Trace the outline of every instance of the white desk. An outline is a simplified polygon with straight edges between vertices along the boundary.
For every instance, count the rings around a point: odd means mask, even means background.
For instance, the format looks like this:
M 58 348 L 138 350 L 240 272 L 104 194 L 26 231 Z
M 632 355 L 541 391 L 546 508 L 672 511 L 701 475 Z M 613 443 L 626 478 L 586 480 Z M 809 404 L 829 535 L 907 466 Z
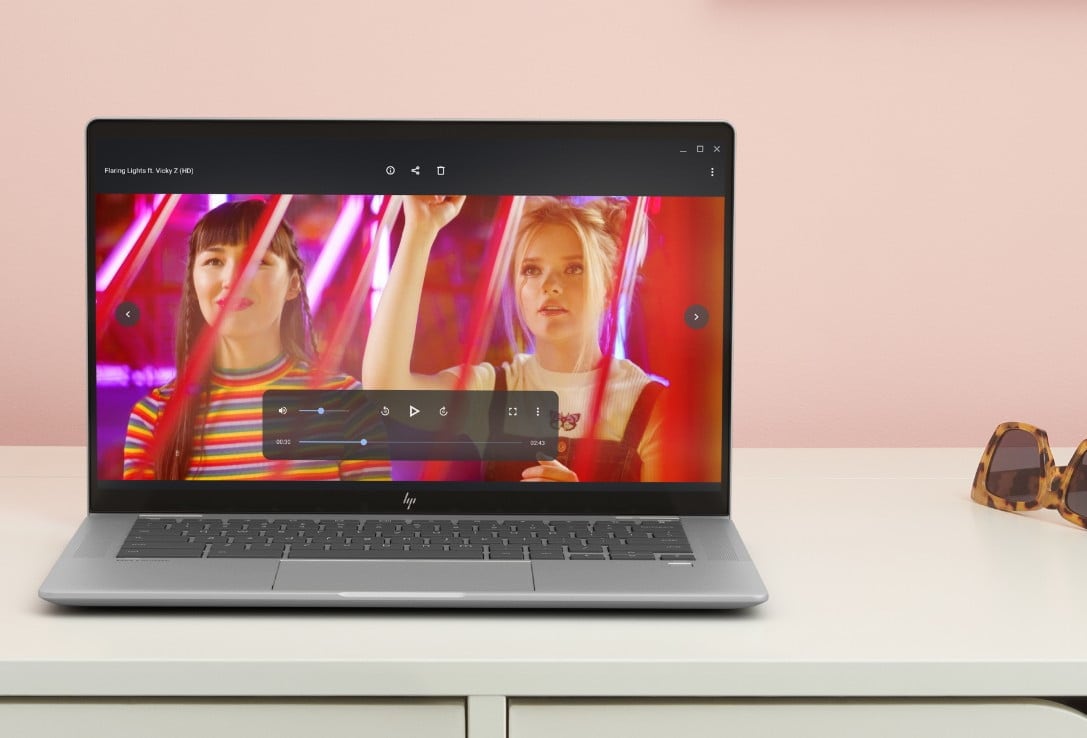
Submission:
M 114 709 L 123 703 L 139 735 L 143 708 L 199 715 L 217 709 L 251 727 L 257 718 L 281 727 L 319 708 L 324 730 L 339 718 L 358 728 L 360 714 L 374 730 L 515 738 L 574 730 L 586 734 L 721 734 L 749 720 L 771 732 L 818 719 L 829 735 L 900 735 L 939 725 L 960 732 L 984 725 L 989 734 L 1087 735 L 1087 718 L 1061 707 L 1022 698 L 1087 698 L 1087 537 L 1052 511 L 1010 515 L 971 503 L 968 489 L 981 449 L 739 450 L 735 453 L 733 517 L 770 591 L 770 602 L 745 612 L 171 610 L 63 609 L 38 600 L 36 590 L 85 513 L 84 448 L 0 448 L 0 547 L 5 563 L 0 579 L 0 734 L 54 735 L 68 718 L 77 726 L 108 710 L 114 735 L 126 735 Z M 41 723 L 43 704 L 55 718 Z M 165 704 L 134 698 L 170 698 Z

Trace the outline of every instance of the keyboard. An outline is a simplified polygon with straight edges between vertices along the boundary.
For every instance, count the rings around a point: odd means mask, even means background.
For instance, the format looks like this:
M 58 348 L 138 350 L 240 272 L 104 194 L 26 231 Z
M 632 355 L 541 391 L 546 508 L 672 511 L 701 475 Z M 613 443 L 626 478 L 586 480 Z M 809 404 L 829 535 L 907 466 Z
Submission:
M 123 559 L 176 558 L 365 559 L 516 560 L 695 560 L 679 520 L 602 521 L 478 520 L 231 519 L 155 517 L 137 519 L 116 556 Z

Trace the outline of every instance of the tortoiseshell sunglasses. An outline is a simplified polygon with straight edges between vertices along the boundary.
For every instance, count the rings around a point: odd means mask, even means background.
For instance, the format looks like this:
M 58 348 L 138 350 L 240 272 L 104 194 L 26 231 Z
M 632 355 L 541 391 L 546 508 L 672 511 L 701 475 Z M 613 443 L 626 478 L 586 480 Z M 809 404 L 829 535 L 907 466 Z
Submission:
M 1046 432 L 1026 423 L 1006 422 L 997 426 L 983 454 L 974 479 L 971 496 L 975 502 L 1006 511 L 1026 511 L 1044 508 L 1057 509 L 1061 516 L 1078 526 L 1087 528 L 1087 439 L 1080 443 L 1067 466 L 1056 467 Z

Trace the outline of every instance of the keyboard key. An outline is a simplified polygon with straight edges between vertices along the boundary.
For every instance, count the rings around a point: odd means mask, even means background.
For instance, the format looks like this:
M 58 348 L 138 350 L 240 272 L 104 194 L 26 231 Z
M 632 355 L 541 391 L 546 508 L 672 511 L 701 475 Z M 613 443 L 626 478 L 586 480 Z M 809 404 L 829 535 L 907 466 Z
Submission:
M 376 550 L 318 551 L 296 551 L 292 549 L 288 554 L 288 558 L 299 559 L 319 559 L 386 560 L 455 559 L 460 560 L 483 559 L 482 551 L 469 552 L 465 551 L 434 551 Z
M 291 544 L 291 551 L 326 551 L 326 545 L 322 542 L 315 542 L 311 544 Z
M 427 544 L 419 542 L 408 545 L 408 550 L 414 552 L 440 552 L 444 551 L 444 546 L 438 545 Z
M 580 553 L 571 553 L 569 558 L 572 560 L 605 560 L 606 558 L 604 554 Z
M 303 550 L 292 548 L 287 552 L 287 558 L 292 559 L 359 559 L 366 558 L 369 552 L 362 550 L 343 550 L 331 551 L 323 549 L 315 549 Z
M 191 548 L 202 551 L 205 544 L 191 544 L 187 538 L 176 538 L 168 541 L 164 540 L 148 541 L 126 541 L 122 547 L 128 549 L 168 549 Z
M 363 542 L 351 543 L 340 542 L 328 545 L 329 550 L 334 551 L 366 550 L 368 548 Z M 369 546 L 370 549 L 379 550 L 390 550 L 401 551 L 404 547 L 398 544 L 394 546 L 386 546 L 377 542 L 376 544 Z
M 618 544 L 608 547 L 612 551 L 633 551 L 657 553 L 692 553 L 690 546 L 686 545 L 668 544 L 658 545 L 642 543 L 623 545 Z
M 126 540 L 130 542 L 142 542 L 146 541 L 150 542 L 159 541 L 176 541 L 190 536 L 174 532 L 159 532 L 157 533 L 130 534 Z
M 550 532 L 550 526 L 541 521 L 511 521 L 511 524 L 519 531 L 523 533 L 533 532 L 538 533 L 543 533 Z
M 122 548 L 117 555 L 117 558 L 201 558 L 203 555 L 203 547 L 196 549 L 128 549 Z
M 251 549 L 229 548 L 225 548 L 211 549 L 208 554 L 208 558 L 283 558 L 284 550 L 283 546 L 276 547 L 260 547 Z
M 490 546 L 490 551 L 492 554 L 498 552 L 511 552 L 522 553 L 524 548 L 520 545 L 510 546 L 498 544 L 494 544 Z

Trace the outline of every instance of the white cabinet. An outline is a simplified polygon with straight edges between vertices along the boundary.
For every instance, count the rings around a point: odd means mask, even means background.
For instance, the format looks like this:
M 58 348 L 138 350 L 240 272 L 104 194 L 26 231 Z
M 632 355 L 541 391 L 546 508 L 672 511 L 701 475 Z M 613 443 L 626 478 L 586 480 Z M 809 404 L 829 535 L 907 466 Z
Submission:
M 510 699 L 508 738 L 552 738 L 556 736 L 584 735 L 596 738 L 724 738 L 728 736 L 827 736 L 833 738 L 903 738 L 983 735 L 987 738 L 1021 738 L 1025 736 L 1044 736 L 1048 738 L 1084 738 L 1087 734 L 1087 716 L 1062 705 L 1041 700 L 773 700 L 640 700 Z
M 464 700 L 452 699 L 431 700 L 361 699 L 129 699 L 9 699 L 0 699 L 0 735 L 22 738 L 62 738 L 102 736 L 113 738 L 192 738 L 196 736 L 259 736 L 263 738 L 293 738 L 324 735 L 361 736 L 425 736 L 429 738 L 466 738 Z

